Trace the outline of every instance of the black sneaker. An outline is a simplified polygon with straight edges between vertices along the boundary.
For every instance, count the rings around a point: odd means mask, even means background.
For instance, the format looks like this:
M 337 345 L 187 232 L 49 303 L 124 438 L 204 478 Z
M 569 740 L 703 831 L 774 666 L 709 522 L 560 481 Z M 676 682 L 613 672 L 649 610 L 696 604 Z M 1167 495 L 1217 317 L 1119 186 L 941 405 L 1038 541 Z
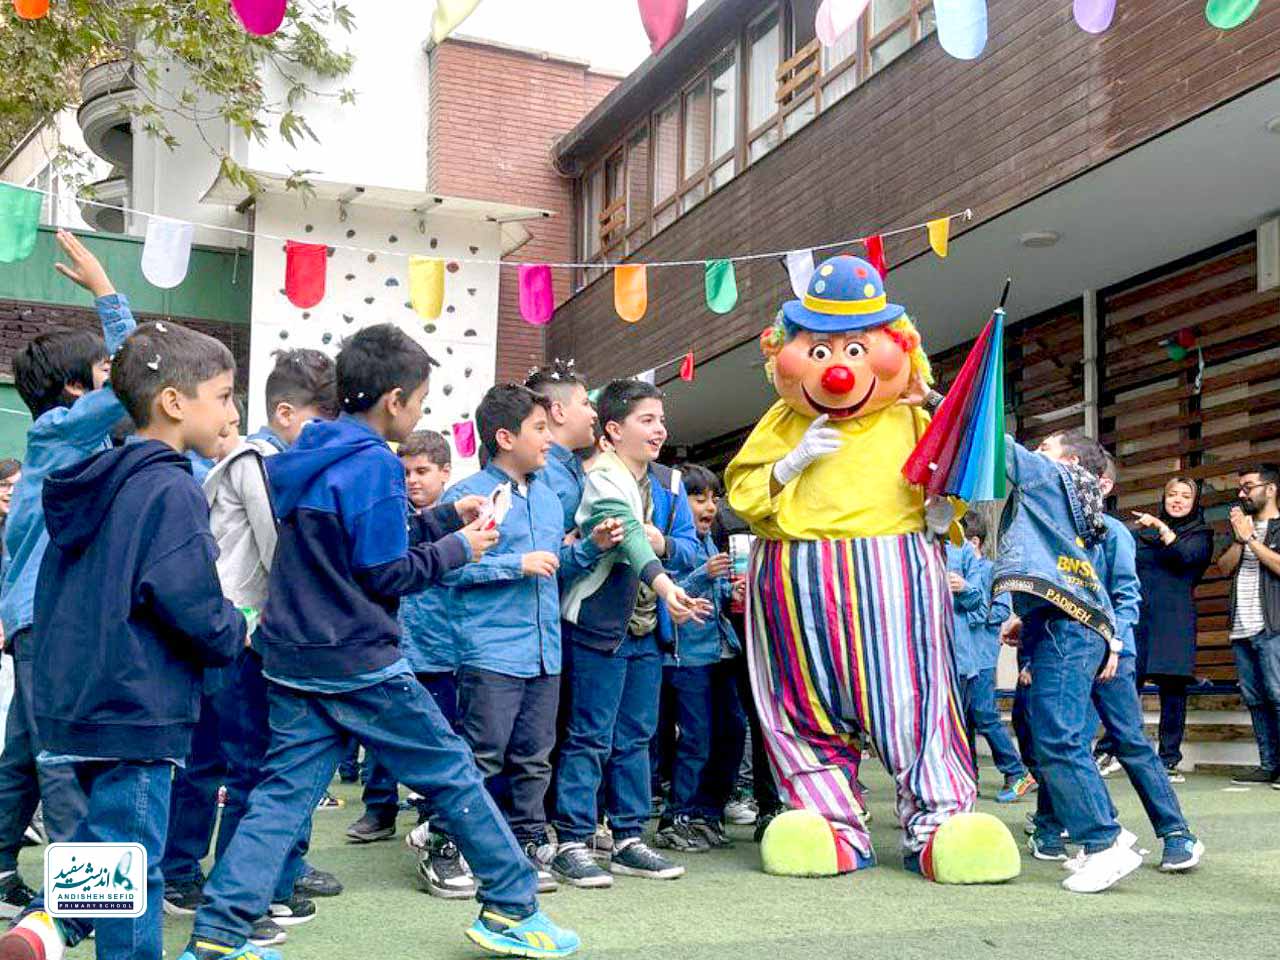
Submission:
M 477 885 L 468 865 L 455 844 L 447 839 L 433 845 L 420 856 L 417 867 L 419 876 L 429 894 L 444 899 L 469 899 L 476 895 Z
M 610 870 L 613 874 L 663 880 L 675 879 L 684 875 L 685 867 L 671 862 L 651 849 L 639 838 L 631 838 L 616 845 L 611 856 Z
M 1185 783 L 1185 776 L 1176 765 L 1166 765 L 1165 768 L 1168 778 L 1171 783 L 1178 784 Z
M 718 820 L 700 819 L 690 820 L 690 826 L 694 832 L 700 835 L 711 849 L 725 849 L 732 848 L 734 844 L 732 839 L 727 835 L 723 823 Z
M 341 882 L 331 873 L 314 868 L 308 865 L 303 873 L 296 882 L 293 890 L 295 897 L 309 898 L 336 897 L 342 893 L 344 888 Z
M 288 900 L 270 903 L 269 916 L 277 924 L 283 927 L 287 927 L 308 922 L 316 917 L 317 908 L 312 900 L 295 895 Z
M 286 930 L 267 915 L 255 921 L 248 938 L 248 943 L 258 947 L 267 947 L 281 944 L 287 940 L 288 936 Z M 220 955 L 226 957 L 225 952 Z
M 1269 784 L 1277 782 L 1280 777 L 1280 771 L 1272 770 L 1258 766 L 1233 776 L 1232 783 L 1239 785 Z
M 172 916 L 193 916 L 204 901 L 201 884 L 190 882 L 183 884 L 166 884 L 164 894 L 163 910 L 165 914 Z
M 543 841 L 528 841 L 523 846 L 525 854 L 538 876 L 538 894 L 557 892 L 559 885 L 550 869 L 550 865 L 556 854 L 556 846 L 547 842 L 544 837 Z
M 753 841 L 758 844 L 762 842 L 763 837 L 770 824 L 783 810 L 772 810 L 767 812 L 763 811 L 759 815 L 753 835 Z
M 15 917 L 22 913 L 34 898 L 35 892 L 25 884 L 20 875 L 16 871 L 0 880 L 0 917 Z
M 561 843 L 557 853 L 550 865 L 553 875 L 561 882 L 575 887 L 589 889 L 612 887 L 613 877 L 599 866 L 584 843 L 578 842 Z
M 368 843 L 393 838 L 396 833 L 396 825 L 394 817 L 388 818 L 376 814 L 372 812 L 366 812 L 363 816 L 352 824 L 346 831 L 346 835 L 350 840 L 360 843 Z
M 709 841 L 697 830 L 686 815 L 677 815 L 672 819 L 662 821 L 652 841 L 655 847 L 689 853 L 701 853 L 711 850 Z

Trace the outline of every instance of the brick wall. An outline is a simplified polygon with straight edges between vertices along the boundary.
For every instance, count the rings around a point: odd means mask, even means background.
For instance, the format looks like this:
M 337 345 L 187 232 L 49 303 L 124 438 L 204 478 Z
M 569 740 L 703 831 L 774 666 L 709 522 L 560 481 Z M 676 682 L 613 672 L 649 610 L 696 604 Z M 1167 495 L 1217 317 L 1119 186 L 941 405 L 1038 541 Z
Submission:
M 0 299 L 0 377 L 7 380 L 12 378 L 12 358 L 19 349 L 37 335 L 55 328 L 88 328 L 99 332 L 101 328 L 96 311 L 90 307 L 82 308 Z M 139 313 L 135 316 L 140 323 L 155 320 L 172 320 L 221 340 L 230 348 L 237 364 L 236 391 L 243 394 L 248 388 L 249 329 L 247 325 Z
M 557 174 L 550 160 L 551 147 L 618 83 L 615 79 L 588 72 L 583 65 L 475 42 L 451 39 L 431 52 L 428 189 L 444 194 L 497 201 L 550 210 L 553 218 L 524 225 L 534 237 L 514 255 L 521 261 L 561 261 L 573 259 L 573 183 Z M 528 325 L 520 318 L 515 270 L 503 270 L 500 290 L 496 381 L 522 380 L 530 367 L 543 362 L 545 330 Z M 569 271 L 553 271 L 557 304 L 571 294 Z

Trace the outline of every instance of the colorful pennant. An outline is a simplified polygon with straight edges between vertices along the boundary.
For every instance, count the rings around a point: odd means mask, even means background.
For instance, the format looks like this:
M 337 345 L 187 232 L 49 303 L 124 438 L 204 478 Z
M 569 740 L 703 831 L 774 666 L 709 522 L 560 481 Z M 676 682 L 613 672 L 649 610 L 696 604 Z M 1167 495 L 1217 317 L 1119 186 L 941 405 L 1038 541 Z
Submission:
M 259 36 L 267 36 L 278 30 L 285 16 L 287 0 L 231 0 L 232 9 L 248 33 Z
M 14 8 L 18 18 L 26 20 L 38 20 L 47 16 L 50 8 L 49 0 L 14 0 Z
M 1114 17 L 1116 5 L 1116 0 L 1073 0 L 1073 16 L 1078 26 L 1086 32 L 1093 34 L 1099 34 L 1107 30 L 1110 26 Z
M 1259 0 L 1208 0 L 1205 10 L 1206 20 L 1214 27 L 1221 30 L 1229 30 L 1239 26 L 1251 17 L 1259 5 Z
M 693 382 L 695 379 L 695 357 L 694 353 L 691 349 L 681 361 L 679 376 L 682 381 L 687 382 Z
M 652 53 L 656 55 L 672 39 L 681 31 L 687 17 L 688 0 L 638 0 L 640 15 L 646 33 L 650 41 Z
M 186 278 L 193 241 L 194 227 L 191 223 L 152 217 L 148 222 L 141 262 L 141 269 L 148 282 L 161 289 L 168 289 L 178 286 Z
M 726 314 L 733 310 L 738 300 L 735 271 L 732 261 L 723 259 L 707 262 L 705 269 L 705 291 L 707 306 L 713 313 Z
M 636 323 L 643 317 L 647 309 L 647 275 L 645 265 L 621 265 L 614 268 L 614 298 L 615 310 L 622 319 L 629 323 Z
M 31 255 L 35 247 L 43 198 L 41 193 L 5 183 L 0 183 L 0 263 L 11 263 L 24 260 Z
M 445 265 L 442 259 L 414 255 L 409 258 L 409 280 L 410 302 L 416 313 L 422 318 L 429 321 L 439 318 L 443 310 Z
M 956 59 L 967 60 L 976 59 L 982 52 L 988 39 L 988 21 L 986 0 L 935 0 L 934 6 L 939 42 L 945 52 Z
M 323 244 L 305 243 L 291 240 L 286 243 L 285 293 L 291 303 L 300 308 L 307 309 L 319 303 L 324 298 L 327 261 L 327 247 Z
M 866 260 L 879 272 L 882 282 L 886 279 L 888 268 L 884 250 L 883 236 L 877 234 L 866 238 L 863 242 L 867 253 Z
M 530 324 L 541 326 L 549 322 L 554 312 L 554 293 L 551 269 L 548 265 L 521 264 L 518 271 L 519 305 L 522 318 Z
M 869 0 L 822 0 L 816 13 L 815 32 L 820 42 L 827 47 L 835 46 L 841 38 L 856 26 L 857 21 L 869 4 Z
M 656 385 L 656 369 L 651 368 L 638 374 L 636 378 L 638 380 L 652 385 Z
M 950 220 L 945 217 L 928 222 L 927 229 L 930 245 L 934 253 L 941 258 L 947 258 L 949 245 L 949 232 Z
M 470 421 L 460 421 L 452 424 L 451 431 L 456 449 L 460 457 L 467 458 L 475 455 L 477 446 L 474 423 Z
M 789 252 L 786 256 L 786 264 L 793 292 L 797 298 L 803 298 L 806 294 L 810 280 L 815 270 L 814 260 L 812 250 L 797 250 Z
M 432 34 L 435 44 L 441 44 L 468 17 L 472 14 L 479 4 L 480 0 L 437 0 L 432 23 Z

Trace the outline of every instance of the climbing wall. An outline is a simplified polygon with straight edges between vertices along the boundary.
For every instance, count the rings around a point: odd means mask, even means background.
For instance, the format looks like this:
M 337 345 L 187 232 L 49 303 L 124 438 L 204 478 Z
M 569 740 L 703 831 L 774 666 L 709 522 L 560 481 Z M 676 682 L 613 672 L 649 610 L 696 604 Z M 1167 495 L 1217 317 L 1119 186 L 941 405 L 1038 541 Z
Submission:
M 295 197 L 270 196 L 261 198 L 256 208 L 249 411 L 249 427 L 255 429 L 265 421 L 264 386 L 277 350 L 310 346 L 335 356 L 343 338 L 368 325 L 392 321 L 424 346 L 441 365 L 434 373 L 421 427 L 438 430 L 451 438 L 452 423 L 472 419 L 479 400 L 494 381 L 498 303 L 498 266 L 462 263 L 463 258 L 497 259 L 500 255 L 498 225 L 440 216 L 428 218 L 422 231 L 416 213 L 352 205 L 342 221 L 336 202 L 313 200 L 305 206 Z M 293 306 L 284 293 L 285 262 L 284 243 L 278 237 L 330 245 L 324 299 L 307 311 Z M 444 311 L 436 321 L 424 321 L 409 305 L 408 258 L 412 253 L 436 257 L 446 261 Z M 465 476 L 477 469 L 474 457 L 464 462 L 454 449 L 454 478 Z M 358 252 L 336 246 L 367 248 Z

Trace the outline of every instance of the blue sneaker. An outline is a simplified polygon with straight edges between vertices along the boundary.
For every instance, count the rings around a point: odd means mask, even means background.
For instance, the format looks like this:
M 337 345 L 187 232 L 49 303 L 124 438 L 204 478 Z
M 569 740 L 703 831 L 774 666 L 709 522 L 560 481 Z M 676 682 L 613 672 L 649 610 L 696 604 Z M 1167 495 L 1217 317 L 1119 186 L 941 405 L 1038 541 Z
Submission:
M 257 947 L 247 943 L 238 948 L 234 948 L 213 942 L 193 939 L 178 960 L 282 960 L 282 955 L 276 950 Z
M 1029 851 L 1035 859 L 1044 861 L 1059 862 L 1067 861 L 1068 857 L 1065 846 L 1059 838 L 1045 837 L 1037 834 L 1030 837 L 1026 843 Z
M 472 926 L 464 932 L 470 940 L 487 951 L 504 956 L 531 958 L 557 958 L 570 956 L 578 951 L 581 941 L 576 933 L 559 927 L 540 910 L 521 922 L 505 917 L 493 910 L 486 908 Z
M 1199 863 L 1205 851 L 1204 843 L 1189 831 L 1169 835 L 1164 840 L 1164 850 L 1159 870 L 1166 872 L 1178 872 L 1191 869 Z
M 1003 804 L 1014 803 L 1019 801 L 1029 792 L 1036 789 L 1038 785 L 1035 779 L 1028 771 L 1019 776 L 1006 776 L 1003 788 L 997 793 L 996 802 Z

